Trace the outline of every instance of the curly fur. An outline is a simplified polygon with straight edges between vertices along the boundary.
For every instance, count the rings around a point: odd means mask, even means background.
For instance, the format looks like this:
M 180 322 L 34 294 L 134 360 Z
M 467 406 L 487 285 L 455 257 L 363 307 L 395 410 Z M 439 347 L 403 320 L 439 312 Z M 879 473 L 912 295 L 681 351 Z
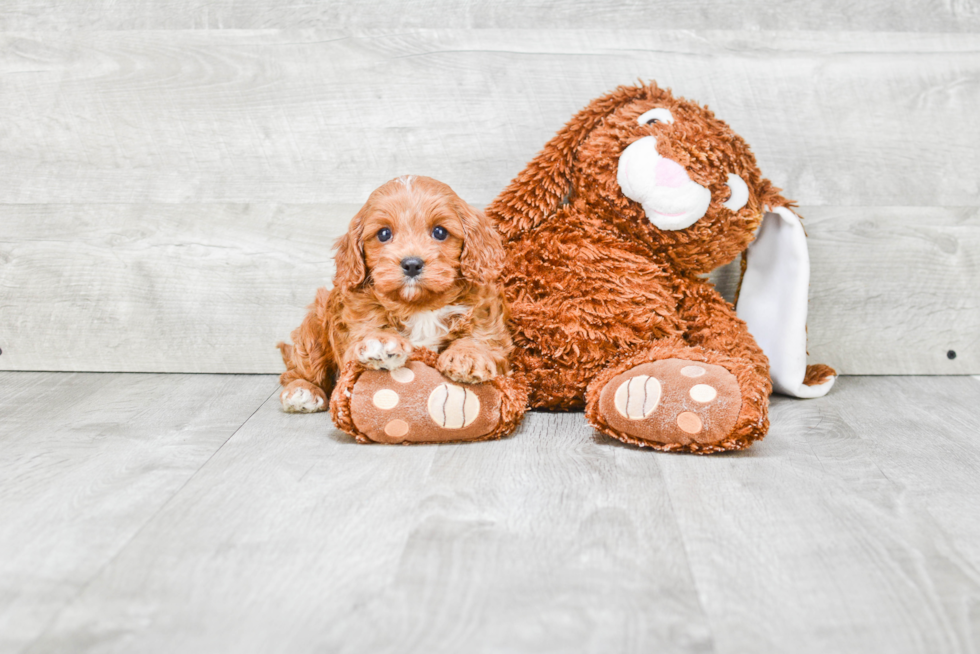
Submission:
M 325 400 L 330 395 L 337 376 L 347 363 L 392 368 L 403 364 L 417 347 L 428 347 L 440 354 L 434 366 L 449 378 L 466 383 L 482 382 L 509 371 L 512 342 L 506 325 L 507 309 L 498 280 L 504 256 L 501 240 L 483 213 L 467 205 L 447 185 L 427 177 L 407 176 L 392 180 L 375 190 L 351 222 L 347 233 L 337 241 L 336 270 L 333 289 L 320 288 L 302 323 L 291 334 L 292 344 L 278 343 L 287 370 L 281 375 L 283 407 L 288 394 L 301 389 Z M 413 278 L 405 274 L 401 263 L 408 257 L 417 257 L 424 261 L 421 274 Z M 444 227 L 449 235 L 442 242 L 433 237 L 433 228 Z M 383 242 L 377 237 L 382 229 L 391 230 L 392 238 Z

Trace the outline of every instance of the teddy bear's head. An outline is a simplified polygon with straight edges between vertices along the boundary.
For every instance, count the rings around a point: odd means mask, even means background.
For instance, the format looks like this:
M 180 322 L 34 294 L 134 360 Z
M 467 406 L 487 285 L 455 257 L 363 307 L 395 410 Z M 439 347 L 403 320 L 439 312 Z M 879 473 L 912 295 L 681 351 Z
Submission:
M 488 209 L 507 239 L 530 229 L 569 202 L 582 214 L 602 221 L 660 253 L 679 269 L 689 273 L 705 273 L 732 260 L 749 245 L 761 220 L 764 208 L 790 205 L 762 175 L 746 142 L 706 108 L 677 97 L 653 84 L 620 88 L 594 101 L 574 116 L 515 181 Z

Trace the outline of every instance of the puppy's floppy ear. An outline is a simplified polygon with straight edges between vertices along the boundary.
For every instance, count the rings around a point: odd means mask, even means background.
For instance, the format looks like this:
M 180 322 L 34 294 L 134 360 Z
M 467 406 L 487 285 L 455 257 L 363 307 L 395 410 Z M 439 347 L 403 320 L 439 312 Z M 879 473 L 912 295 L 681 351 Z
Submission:
M 517 237 L 520 233 L 533 229 L 546 218 L 556 212 L 571 191 L 571 175 L 576 152 L 588 135 L 604 118 L 623 105 L 657 90 L 656 84 L 652 83 L 648 86 L 619 87 L 610 93 L 594 100 L 577 114 L 547 143 L 543 149 L 511 183 L 486 209 L 487 214 L 495 223 L 501 234 L 508 240 Z
M 460 259 L 460 269 L 462 276 L 473 283 L 483 285 L 493 283 L 499 276 L 503 266 L 505 254 L 500 236 L 484 213 L 460 200 L 455 203 L 456 210 L 461 220 L 464 232 L 464 241 Z
M 336 249 L 334 287 L 346 290 L 351 290 L 364 282 L 367 274 L 363 248 L 363 223 L 367 204 L 353 217 L 347 233 L 338 239 L 335 244 Z
M 800 218 L 786 206 L 778 206 L 770 210 L 767 206 L 755 238 L 745 254 L 743 275 L 737 298 L 736 311 L 768 358 L 774 392 L 802 398 L 822 397 L 833 387 L 836 376 L 831 368 L 821 365 L 806 367 L 806 326 L 810 269 L 806 237 Z

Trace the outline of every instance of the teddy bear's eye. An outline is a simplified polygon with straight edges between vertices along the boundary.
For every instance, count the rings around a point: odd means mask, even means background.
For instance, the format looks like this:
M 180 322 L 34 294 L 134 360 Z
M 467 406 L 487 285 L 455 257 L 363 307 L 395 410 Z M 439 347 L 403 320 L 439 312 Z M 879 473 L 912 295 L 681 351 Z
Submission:
M 746 183 L 738 174 L 728 173 L 726 185 L 730 188 L 730 194 L 728 200 L 723 203 L 723 206 L 736 213 L 747 204 L 749 197 L 749 191 Z
M 646 125 L 664 123 L 669 124 L 674 122 L 674 119 L 670 111 L 664 108 L 654 108 L 640 115 L 637 120 L 639 125 Z
M 380 242 L 386 242 L 390 240 L 392 236 L 392 232 L 391 229 L 386 227 L 381 229 L 377 234 L 377 237 Z

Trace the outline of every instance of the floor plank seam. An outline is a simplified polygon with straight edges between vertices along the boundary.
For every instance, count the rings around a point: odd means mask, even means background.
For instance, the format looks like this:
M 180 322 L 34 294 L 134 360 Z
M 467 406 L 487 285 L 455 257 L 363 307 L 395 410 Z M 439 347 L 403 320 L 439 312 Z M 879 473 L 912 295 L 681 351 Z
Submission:
M 827 468 L 823 460 L 819 455 L 813 444 L 808 437 L 808 435 L 811 429 L 807 429 L 803 436 L 803 440 L 814 459 L 820 466 L 822 472 L 826 474 L 827 472 Z M 824 421 L 822 417 L 821 417 L 813 428 L 816 429 L 820 427 Z
M 31 650 L 38 642 L 47 637 L 62 616 L 95 581 L 101 577 L 104 573 L 137 538 L 208 464 L 224 447 L 255 415 L 279 389 L 278 380 L 274 389 L 267 395 L 249 415 L 215 450 L 171 495 L 167 500 L 158 507 L 144 522 L 90 578 L 82 584 L 69 600 L 65 602 L 62 606 L 30 642 L 18 652 L 22 654 Z
M 683 529 L 680 523 L 669 484 L 664 483 L 664 489 L 670 510 L 684 553 L 685 560 L 701 613 L 711 638 L 712 652 L 718 652 L 717 640 L 714 626 L 704 604 L 703 593 L 691 562 L 690 550 L 687 543 Z M 663 466 L 658 458 L 657 467 L 666 483 L 666 476 Z

